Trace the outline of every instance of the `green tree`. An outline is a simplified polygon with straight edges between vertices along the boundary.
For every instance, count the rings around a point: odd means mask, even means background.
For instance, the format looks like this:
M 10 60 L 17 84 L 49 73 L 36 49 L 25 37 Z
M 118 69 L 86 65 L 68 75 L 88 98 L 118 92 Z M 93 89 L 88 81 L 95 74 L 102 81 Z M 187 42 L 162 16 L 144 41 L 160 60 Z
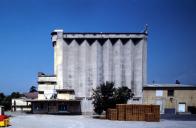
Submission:
M 116 105 L 117 104 L 126 104 L 128 100 L 132 98 L 134 95 L 132 92 L 132 90 L 125 86 L 124 86 L 117 88 L 115 92 Z
M 2 106 L 3 105 L 5 110 L 11 110 L 11 99 L 12 99 L 10 95 L 8 96 L 7 96 L 3 99 L 2 103 L 3 102 Z
M 0 105 L 3 105 L 3 101 L 5 97 L 4 93 L 0 93 Z
M 109 108 L 115 108 L 116 104 L 127 103 L 128 100 L 133 97 L 133 94 L 131 90 L 127 87 L 120 87 L 116 89 L 113 82 L 107 82 L 103 84 L 102 84 L 96 88 L 93 92 L 92 98 L 93 98 L 94 111 L 98 114 L 100 114 L 104 111 L 105 111 Z
M 35 86 L 31 86 L 30 90 L 28 91 L 31 92 L 37 92 L 37 88 Z
M 112 82 L 107 82 L 103 84 L 102 84 L 99 86 L 94 90 L 93 91 L 93 95 L 92 95 L 94 107 L 94 111 L 98 114 L 101 114 L 102 112 L 107 110 L 107 108 L 112 107 L 110 108 L 115 107 L 114 96 L 115 89 L 114 87 L 114 83 Z
M 12 98 L 21 98 L 19 97 L 24 96 L 18 92 L 12 92 L 11 95 L 6 96 L 2 93 L 0 93 L 0 105 L 4 106 L 5 110 L 11 110 L 11 102 Z
M 18 92 L 12 92 L 11 94 L 11 98 L 19 98 L 23 95 Z

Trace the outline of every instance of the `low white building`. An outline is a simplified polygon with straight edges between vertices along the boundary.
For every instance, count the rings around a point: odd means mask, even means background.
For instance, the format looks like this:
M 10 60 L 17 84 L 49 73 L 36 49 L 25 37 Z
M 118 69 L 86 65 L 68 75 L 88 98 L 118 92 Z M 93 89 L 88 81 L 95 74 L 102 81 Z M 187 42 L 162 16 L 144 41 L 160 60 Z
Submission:
M 31 93 L 25 93 L 23 97 L 17 98 L 12 98 L 11 109 L 13 111 L 19 111 L 30 112 L 31 110 L 31 102 L 28 102 L 28 100 L 37 99 L 38 92 L 33 92 Z
M 12 101 L 12 111 L 31 111 L 31 103 L 29 102 L 27 102 L 27 98 L 23 97 L 19 98 L 13 98 Z

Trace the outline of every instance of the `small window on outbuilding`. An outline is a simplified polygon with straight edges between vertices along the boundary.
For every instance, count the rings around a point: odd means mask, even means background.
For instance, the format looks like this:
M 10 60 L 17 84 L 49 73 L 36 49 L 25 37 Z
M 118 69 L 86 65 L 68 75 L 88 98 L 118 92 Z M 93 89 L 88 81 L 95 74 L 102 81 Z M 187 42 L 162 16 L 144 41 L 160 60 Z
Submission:
M 174 91 L 175 90 L 172 89 L 168 90 L 168 96 L 174 96 Z
M 163 96 L 163 90 L 156 90 L 156 96 Z

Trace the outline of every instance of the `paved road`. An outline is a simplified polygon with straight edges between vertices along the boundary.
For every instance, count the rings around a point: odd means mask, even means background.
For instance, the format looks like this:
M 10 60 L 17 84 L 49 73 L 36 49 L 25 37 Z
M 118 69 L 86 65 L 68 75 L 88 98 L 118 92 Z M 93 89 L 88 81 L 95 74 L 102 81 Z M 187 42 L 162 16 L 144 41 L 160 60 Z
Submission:
M 114 121 L 99 119 L 93 119 L 92 117 L 88 116 L 82 116 L 84 115 L 77 116 L 57 115 L 52 115 L 24 114 L 15 114 L 11 119 L 11 126 L 8 128 L 195 128 L 196 125 L 196 121 L 187 121 L 169 120 L 163 119 L 159 122 L 131 121 Z
M 185 114 L 183 115 L 177 115 L 171 114 L 173 115 L 169 114 L 163 114 L 162 116 L 161 114 L 161 119 L 170 120 L 183 121 L 196 121 L 196 114 L 192 115 Z

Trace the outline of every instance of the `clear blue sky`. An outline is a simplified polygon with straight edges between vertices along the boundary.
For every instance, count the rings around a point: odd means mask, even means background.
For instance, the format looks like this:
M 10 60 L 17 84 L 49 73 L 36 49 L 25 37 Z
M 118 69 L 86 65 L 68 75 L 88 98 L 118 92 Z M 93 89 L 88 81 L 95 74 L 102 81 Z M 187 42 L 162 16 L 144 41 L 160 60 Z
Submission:
M 153 79 L 157 83 L 174 83 L 177 78 L 180 82 L 186 84 L 196 84 L 196 0 L 0 0 L 0 92 L 4 92 L 8 94 L 13 91 L 17 91 L 24 92 L 29 90 L 30 86 L 35 85 L 37 86 L 37 72 L 42 71 L 51 74 L 53 73 L 53 50 L 50 33 L 57 28 L 61 28 L 68 32 L 141 32 L 145 24 L 149 24 L 148 51 L 148 83 L 151 83 Z

